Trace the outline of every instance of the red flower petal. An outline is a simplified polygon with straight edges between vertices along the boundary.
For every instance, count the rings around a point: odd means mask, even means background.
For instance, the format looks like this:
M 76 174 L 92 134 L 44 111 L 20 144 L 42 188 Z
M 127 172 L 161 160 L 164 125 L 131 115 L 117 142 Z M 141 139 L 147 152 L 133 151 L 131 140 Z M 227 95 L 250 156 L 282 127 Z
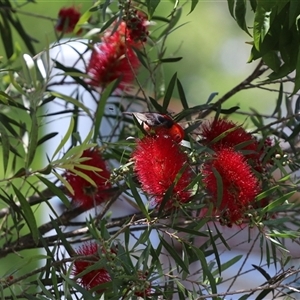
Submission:
M 188 159 L 187 155 L 181 151 L 180 147 L 170 136 L 159 134 L 155 136 L 146 136 L 137 142 L 137 147 L 132 156 L 135 161 L 135 169 L 138 178 L 141 183 L 142 189 L 149 194 L 154 197 L 156 203 L 160 204 L 165 194 L 171 186 L 171 185 L 175 183 L 173 190 L 172 197 L 168 202 L 166 207 L 172 207 L 175 199 L 183 204 L 191 198 L 191 192 L 186 189 L 192 180 L 192 171 L 189 165 L 187 165 Z M 186 167 L 178 181 L 176 182 L 178 174 L 182 171 L 184 167 Z
M 93 270 L 78 278 L 78 282 L 86 289 L 91 289 L 96 286 L 105 283 L 110 282 L 111 278 L 107 270 L 103 268 L 104 269 Z M 99 247 L 98 244 L 90 242 L 92 243 L 86 243 L 81 246 L 76 252 L 79 256 L 88 256 L 95 255 L 95 262 L 99 261 L 100 259 L 98 251 Z M 93 263 L 90 259 L 88 260 L 75 260 L 73 267 L 73 276 L 77 276 L 89 267 L 93 265 Z M 99 290 L 100 293 L 103 290 Z
M 111 188 L 111 183 L 109 182 L 110 174 L 99 152 L 95 149 L 88 149 L 83 152 L 82 157 L 91 158 L 88 160 L 83 162 L 84 165 L 93 166 L 103 170 L 99 172 L 95 172 L 74 167 L 76 168 L 74 169 L 82 172 L 90 178 L 96 183 L 96 187 L 91 185 L 91 183 L 87 181 L 83 178 L 69 171 L 65 174 L 65 178 L 72 187 L 74 191 L 74 195 L 72 197 L 75 203 L 77 203 L 81 205 L 87 209 L 92 208 L 96 204 L 100 204 L 105 201 L 106 201 L 110 194 L 107 190 Z
M 252 172 L 243 155 L 231 149 L 226 148 L 216 152 L 213 160 L 205 164 L 203 171 L 205 177 L 203 181 L 209 191 L 212 195 L 215 206 L 217 206 L 217 194 L 219 188 L 216 177 L 213 172 L 214 168 L 219 173 L 222 179 L 223 189 L 223 193 L 220 206 L 215 208 L 224 215 L 225 213 L 228 224 L 239 223 L 243 218 L 244 213 L 254 200 L 259 192 L 259 186 L 258 181 Z
M 87 74 L 91 77 L 90 84 L 96 87 L 105 88 L 109 83 L 118 78 L 122 78 L 118 88 L 124 90 L 131 84 L 135 77 L 135 74 L 140 65 L 139 61 L 132 47 L 136 47 L 138 44 L 133 44 L 125 38 L 126 25 L 122 21 L 115 32 L 108 31 L 103 38 L 101 43 L 96 45 L 92 53 L 90 61 L 87 67 Z
M 218 119 L 211 123 L 207 122 L 202 125 L 202 129 L 203 143 L 207 144 L 211 143 L 210 146 L 215 150 L 226 148 L 233 148 L 242 143 L 246 144 L 240 150 L 249 150 L 255 152 L 257 152 L 258 147 L 258 143 L 254 137 L 249 133 L 247 132 L 241 127 L 232 122 L 225 119 Z
M 73 31 L 76 25 L 79 20 L 81 15 L 79 11 L 74 7 L 70 7 L 68 8 L 64 8 L 60 9 L 59 13 L 58 17 L 59 16 L 58 22 L 55 27 L 56 31 L 67 33 L 69 33 Z

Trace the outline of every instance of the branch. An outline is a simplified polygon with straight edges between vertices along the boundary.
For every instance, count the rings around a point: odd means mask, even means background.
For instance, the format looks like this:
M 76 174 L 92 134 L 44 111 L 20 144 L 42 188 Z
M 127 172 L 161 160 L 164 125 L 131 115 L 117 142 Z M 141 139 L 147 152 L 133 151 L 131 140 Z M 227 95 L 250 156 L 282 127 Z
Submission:
M 216 102 L 209 108 L 200 114 L 198 118 L 203 119 L 207 116 L 214 110 L 219 108 L 223 103 L 241 90 L 249 88 L 251 82 L 257 78 L 261 75 L 268 69 L 267 67 L 263 68 L 262 69 L 263 63 L 262 59 L 256 67 L 252 73 L 243 81 L 228 92 Z

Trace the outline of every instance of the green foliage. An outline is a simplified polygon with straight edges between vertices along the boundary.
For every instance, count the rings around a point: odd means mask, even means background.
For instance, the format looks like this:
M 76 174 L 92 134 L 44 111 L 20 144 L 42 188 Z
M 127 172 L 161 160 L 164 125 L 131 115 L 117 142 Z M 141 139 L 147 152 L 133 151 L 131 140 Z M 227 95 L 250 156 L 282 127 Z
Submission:
M 0 299 L 222 299 L 236 295 L 241 299 L 261 299 L 298 295 L 300 266 L 288 267 L 295 254 L 291 245 L 299 239 L 300 207 L 298 202 L 299 182 L 299 116 L 300 98 L 292 99 L 286 91 L 286 84 L 295 81 L 293 95 L 300 89 L 298 18 L 300 7 L 297 1 L 264 1 L 228 0 L 229 12 L 242 30 L 251 35 L 249 28 L 253 26 L 251 60 L 262 59 L 249 76 L 223 95 L 213 92 L 204 100 L 192 106 L 180 75 L 176 71 L 165 83 L 164 66 L 182 61 L 182 56 L 167 51 L 166 40 L 181 27 L 184 7 L 188 5 L 188 14 L 193 13 L 201 1 L 170 1 L 170 10 L 166 15 L 160 12 L 161 1 L 119 1 L 118 5 L 110 1 L 98 1 L 82 15 L 70 34 L 82 34 L 92 39 L 79 42 L 87 47 L 83 54 L 72 48 L 78 55 L 74 65 L 65 65 L 58 56 L 51 60 L 50 55 L 53 45 L 44 44 L 42 53 L 36 53 L 33 44 L 35 40 L 19 18 L 23 8 L 16 1 L 0 0 L 0 32 L 6 57 L 0 66 L 0 152 L 2 168 L 0 174 Z M 203 122 L 207 119 L 231 118 L 232 114 L 239 114 L 253 122 L 252 133 L 257 133 L 257 145 L 262 154 L 257 162 L 252 156 L 257 149 L 247 148 L 254 140 L 238 142 L 231 149 L 241 154 L 259 183 L 258 192 L 254 200 L 245 207 L 239 198 L 234 199 L 242 209 L 242 219 L 232 224 L 226 218 L 234 212 L 221 208 L 226 195 L 238 191 L 239 185 L 229 185 L 230 178 L 224 178 L 222 170 L 212 167 L 211 171 L 216 182 L 215 200 L 206 180 L 207 166 L 211 165 L 219 150 L 213 147 L 241 127 L 240 123 L 224 131 L 208 142 L 201 132 Z M 136 10 L 143 11 L 152 22 L 146 42 L 134 41 L 133 55 L 140 61 L 143 76 L 135 78 L 135 87 L 124 92 L 119 85 L 127 74 L 125 69 L 101 89 L 90 84 L 91 75 L 86 68 L 91 58 L 84 57 L 102 41 L 118 31 L 118 25 L 128 18 L 136 18 Z M 142 178 L 138 178 L 133 152 L 145 135 L 152 135 L 154 141 L 162 128 L 165 140 L 173 127 L 184 130 L 183 142 L 176 146 L 187 159 L 172 178 L 172 171 L 175 152 L 158 161 L 154 169 L 156 152 L 144 157 L 149 177 L 159 180 L 156 191 L 169 179 L 173 178 L 158 200 L 156 193 L 146 194 Z M 246 112 L 236 105 L 223 108 L 224 103 L 242 90 L 261 89 L 271 82 L 277 84 L 274 109 L 266 115 L 258 109 Z M 90 157 L 83 157 L 83 152 L 95 149 L 110 171 L 110 178 L 101 177 L 102 168 L 89 164 Z M 261 282 L 255 287 L 239 289 L 234 283 L 246 273 L 262 276 Z M 193 177 L 183 191 L 191 192 L 188 201 L 181 202 L 178 187 L 189 166 Z M 99 270 L 106 270 L 110 280 L 94 285 L 84 283 L 83 278 L 94 272 L 93 278 L 97 278 Z M 103 179 L 109 187 L 100 191 L 109 194 L 101 204 L 97 203 L 94 191 L 98 189 L 98 181 Z M 148 111 L 161 114 L 154 120 L 141 120 L 133 113 Z M 92 206 L 86 207 L 78 202 L 78 189 L 93 200 Z M 89 251 L 89 242 L 96 243 L 98 251 L 82 255 L 78 250 L 84 242 Z M 66 120 L 60 132 L 48 132 L 48 124 Z M 110 64 L 116 64 L 124 58 L 131 62 L 126 52 L 118 58 L 118 53 L 108 59 Z M 68 45 L 74 39 L 62 39 L 67 32 L 60 32 L 56 42 Z M 25 44 L 23 50 L 14 42 L 14 31 Z M 75 185 L 66 178 L 66 172 L 72 173 L 79 183 Z M 248 16 L 249 4 L 254 13 L 253 24 L 249 25 Z M 174 96 L 178 93 L 180 109 L 174 107 Z M 58 85 L 62 87 L 77 87 L 70 91 L 54 89 Z M 83 270 L 75 271 L 77 262 L 86 264 Z M 129 46 L 115 41 L 120 51 Z M 48 108 L 59 103 L 59 109 L 53 112 Z M 165 153 L 164 144 L 154 150 Z M 128 31 L 121 37 L 121 42 L 127 41 Z M 259 81 L 262 75 L 268 76 L 268 81 Z M 249 265 L 250 258 L 256 258 L 256 264 Z M 17 255 L 21 263 L 13 263 Z M 295 79 L 289 76 L 296 69 Z M 167 208 L 171 199 L 173 205 L 172 209 Z M 129 69 L 134 71 L 134 64 L 129 64 Z M 47 151 L 51 144 L 53 153 Z M 234 276 L 227 275 L 231 270 Z
M 253 28 L 251 45 L 253 45 L 250 57 L 249 62 L 262 58 L 263 62 L 273 71 L 268 76 L 270 81 L 284 78 L 296 70 L 293 93 L 294 95 L 300 88 L 300 79 L 299 30 L 298 18 L 300 11 L 300 6 L 298 1 L 289 0 L 279 1 L 270 1 L 266 0 L 258 1 L 250 1 L 254 16 L 252 24 L 247 24 L 246 14 L 248 7 L 246 0 L 238 1 L 232 0 L 228 0 L 228 5 L 230 13 L 235 19 L 240 28 L 249 34 L 249 28 Z

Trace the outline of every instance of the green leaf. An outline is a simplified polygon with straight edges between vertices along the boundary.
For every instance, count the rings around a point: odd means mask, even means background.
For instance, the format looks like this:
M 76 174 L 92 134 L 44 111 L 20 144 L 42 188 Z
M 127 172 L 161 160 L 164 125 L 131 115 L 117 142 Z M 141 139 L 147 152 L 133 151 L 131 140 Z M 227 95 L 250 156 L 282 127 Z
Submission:
M 63 233 L 59 227 L 59 225 L 57 219 L 54 219 L 50 216 L 51 221 L 50 219 L 52 225 L 55 230 L 56 231 L 58 240 L 61 242 L 64 247 L 64 248 L 70 256 L 74 256 L 75 252 L 70 244 L 67 240 L 64 233 Z
M 53 174 L 54 175 L 60 180 L 70 193 L 72 195 L 74 195 L 74 191 L 72 187 L 66 179 L 62 176 L 56 172 L 52 172 Z
M 175 73 L 172 77 L 167 88 L 167 89 L 163 102 L 163 111 L 166 112 L 167 112 L 168 107 L 171 100 L 172 95 L 174 90 L 177 79 L 177 73 Z
M 29 132 L 29 141 L 28 150 L 27 154 L 25 167 L 28 168 L 29 168 L 32 162 L 35 157 L 38 141 L 38 135 L 39 125 L 36 111 L 33 111 L 31 115 L 31 128 Z
M 213 250 L 215 258 L 217 263 L 219 273 L 220 277 L 222 272 L 221 265 L 220 256 L 216 245 L 210 229 L 208 224 L 208 229 L 209 229 L 208 231 L 210 238 L 211 243 Z M 217 275 L 216 273 L 215 275 Z
M 201 264 L 203 271 L 203 280 L 207 279 L 205 278 L 207 277 L 210 283 L 210 286 L 213 294 L 215 294 L 217 293 L 216 282 L 214 277 L 210 271 L 208 267 L 206 259 L 202 251 L 196 247 L 193 246 L 193 250 L 197 256 L 201 263 Z
M 180 8 L 178 8 L 175 13 L 172 17 L 166 29 L 162 31 L 158 39 L 160 39 L 160 38 L 170 34 L 172 31 L 172 30 L 179 21 L 182 13 L 182 9 Z M 181 26 L 184 24 L 179 25 Z M 151 1 L 153 0 L 148 0 Z
M 36 52 L 33 46 L 32 42 L 38 42 L 37 40 L 27 34 L 27 33 L 24 29 L 18 18 L 14 14 L 15 18 L 14 19 L 10 13 L 6 15 L 10 22 L 14 27 L 25 44 L 31 55 L 36 55 Z
M 12 33 L 11 28 L 8 21 L 7 14 L 9 14 L 10 13 L 8 9 L 6 10 L 0 10 L 1 17 L 2 17 L 0 21 L 0 35 L 2 40 L 2 44 L 4 47 L 5 52 L 8 59 L 11 58 L 14 52 L 13 41 L 13 37 Z
M 40 139 L 38 140 L 37 145 L 38 146 L 42 144 L 48 140 L 54 137 L 59 133 L 57 132 L 53 132 L 48 134 L 47 134 Z
M 263 1 L 259 1 L 257 7 L 254 19 L 253 37 L 255 49 L 256 48 L 259 52 L 261 48 L 261 45 L 270 27 L 270 16 L 271 12 L 268 10 L 266 10 L 262 2 Z
M 289 3 L 290 4 L 289 11 L 289 17 L 288 15 L 289 21 L 289 28 L 290 28 L 295 25 L 298 17 L 299 17 L 300 11 L 300 2 L 297 0 L 290 0 Z
M 160 61 L 162 63 L 170 63 L 177 62 L 181 60 L 182 60 L 183 57 L 175 57 L 173 58 L 161 58 Z
M 74 120 L 75 119 L 71 118 L 69 127 L 65 135 L 58 146 L 54 152 L 54 153 L 51 160 L 53 160 L 53 159 L 59 152 L 64 146 L 70 137 L 73 131 L 74 125 Z
M 63 94 L 56 92 L 50 92 L 51 95 L 55 97 L 59 98 L 71 103 L 77 107 L 81 108 L 88 116 L 88 117 L 93 118 L 89 109 L 83 104 L 77 100 L 73 98 Z
M 224 237 L 223 236 L 223 235 L 219 230 L 215 223 L 214 222 L 214 226 L 218 236 L 222 242 L 225 247 L 229 250 L 231 250 L 231 249 L 228 244 Z
M 295 95 L 298 91 L 300 88 L 300 48 L 299 46 L 298 53 L 298 54 L 296 66 L 296 73 L 294 87 L 292 94 L 293 95 Z
M 180 100 L 181 100 L 182 105 L 184 109 L 188 109 L 189 108 L 187 100 L 185 94 L 183 87 L 179 79 L 177 79 L 177 88 Z
M 150 18 L 151 19 L 157 7 L 160 2 L 160 0 L 147 0 L 146 3 L 148 11 Z
M 217 203 L 216 207 L 219 208 L 222 202 L 223 194 L 223 182 L 222 177 L 218 171 L 217 172 L 216 168 L 212 168 L 212 170 L 217 182 Z
M 149 98 L 149 99 L 151 103 L 157 112 L 161 113 L 165 113 L 164 109 L 163 108 L 154 98 L 150 97 Z
M 199 1 L 200 0 L 191 0 L 191 8 L 189 13 L 188 14 L 192 13 L 196 7 Z
M 227 0 L 228 8 L 231 15 L 235 20 L 234 9 L 235 0 Z
M 104 115 L 105 107 L 106 104 L 108 99 L 115 90 L 119 84 L 120 80 L 120 78 L 119 78 L 110 83 L 105 89 L 104 92 L 102 92 L 100 99 L 98 103 L 97 109 L 95 114 L 94 129 L 94 133 L 93 142 L 97 143 L 97 140 L 99 133 L 101 123 L 103 115 Z
M 262 56 L 262 58 L 265 64 L 269 67 L 275 72 L 278 72 L 281 64 L 281 61 L 279 57 L 278 56 L 278 52 L 276 51 L 268 51 L 267 53 Z
M 299 95 L 296 101 L 294 110 L 295 118 L 299 123 L 300 121 L 300 97 Z
M 240 27 L 242 29 L 248 34 L 250 35 L 250 34 L 247 27 L 245 18 L 246 18 L 247 5 L 247 1 L 245 0 L 236 0 L 235 11 L 235 16 L 237 23 Z
M 148 210 L 144 204 L 143 201 L 140 196 L 137 190 L 136 186 L 133 181 L 131 177 L 129 175 L 128 179 L 128 183 L 131 191 L 134 198 L 137 203 L 138 206 L 145 217 L 149 220 L 150 220 L 150 216 L 149 215 Z
M 294 128 L 293 129 L 293 130 L 291 134 L 288 138 L 287 141 L 290 141 L 299 136 L 300 128 L 300 124 L 299 124 Z
M 250 4 L 251 8 L 253 11 L 254 13 L 256 10 L 257 4 L 257 0 L 250 0 Z
M 160 236 L 159 237 L 161 242 L 163 246 L 171 256 L 174 260 L 177 265 L 181 267 L 182 270 L 188 274 L 190 274 L 188 266 L 186 265 L 185 264 L 181 257 L 178 254 L 175 248 L 176 247 L 171 246 L 168 242 L 165 241 L 164 237 Z
M 1 144 L 2 146 L 2 156 L 3 168 L 4 172 L 6 172 L 9 160 L 10 152 L 10 147 L 9 137 L 2 123 L 0 123 Z
M 66 160 L 73 156 L 75 156 L 78 163 L 80 159 L 83 152 L 84 151 L 87 149 L 97 146 L 97 144 L 95 143 L 90 143 L 88 144 L 84 143 L 73 147 L 64 154 L 62 158 L 53 162 L 53 164 L 62 163 L 64 164 Z
M 283 98 L 283 85 L 281 81 L 278 95 L 278 98 L 276 102 L 276 106 L 273 113 L 272 112 L 272 116 L 275 116 L 276 113 L 280 114 L 281 117 L 281 109 Z
M 48 187 L 50 191 L 60 199 L 66 207 L 67 208 L 69 208 L 71 204 L 67 197 L 65 195 L 60 188 L 59 188 L 53 183 L 42 176 L 37 175 L 37 176 L 41 182 L 42 182 Z
M 274 201 L 273 201 L 270 203 L 265 207 L 262 210 L 263 213 L 270 212 L 275 208 L 280 205 L 281 205 L 292 196 L 295 192 L 296 191 L 292 191 L 282 196 Z
M 87 22 L 88 22 L 91 17 L 94 14 L 89 10 L 87 10 L 80 18 L 77 23 L 73 31 L 74 34 L 78 34 L 81 29 L 81 25 L 82 25 Z
M 212 92 L 206 102 L 206 104 L 209 104 L 215 97 L 216 96 L 218 95 L 218 92 L 213 92 L 213 94 Z
M 29 228 L 34 242 L 37 244 L 39 239 L 39 233 L 35 217 L 30 206 L 30 205 L 19 189 L 12 184 L 13 189 L 20 203 L 22 209 L 21 212 Z
M 220 267 L 219 275 L 220 274 L 221 276 L 221 273 L 228 269 L 238 262 L 242 257 L 243 259 L 243 255 L 238 255 L 236 256 L 222 264 Z M 217 271 L 215 271 L 213 272 L 212 273 L 213 276 L 217 276 Z

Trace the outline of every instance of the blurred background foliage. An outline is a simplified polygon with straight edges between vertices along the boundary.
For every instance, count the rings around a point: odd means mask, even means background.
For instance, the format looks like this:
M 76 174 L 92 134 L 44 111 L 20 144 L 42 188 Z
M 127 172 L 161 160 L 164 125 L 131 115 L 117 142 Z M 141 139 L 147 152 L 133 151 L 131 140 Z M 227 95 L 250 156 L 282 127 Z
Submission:
M 205 103 L 211 93 L 217 92 L 220 97 L 249 75 L 255 67 L 258 62 L 247 63 L 251 50 L 251 45 L 247 44 L 252 39 L 236 25 L 235 20 L 230 17 L 227 2 L 200 1 L 193 12 L 189 15 L 190 7 L 188 3 L 183 7 L 182 14 L 178 24 L 168 38 L 166 43 L 167 51 L 165 57 L 183 57 L 183 59 L 175 64 L 169 63 L 164 65 L 166 85 L 176 71 L 182 83 L 189 103 L 193 105 Z M 37 0 L 26 4 L 22 1 L 16 2 L 19 7 L 17 11 L 20 20 L 25 29 L 37 42 L 33 43 L 36 53 L 46 49 L 48 45 L 57 39 L 57 34 L 54 29 L 59 9 L 63 7 L 73 5 L 80 8 L 82 13 L 91 7 L 93 1 L 64 1 L 54 2 Z M 258 89 L 250 89 L 239 93 L 227 101 L 223 108 L 227 108 L 238 105 L 244 110 L 249 110 L 249 107 L 256 107 L 259 103 L 260 109 L 266 111 L 275 104 L 277 95 Z M 167 17 L 173 6 L 172 1 L 160 1 L 155 14 Z M 19 45 L 15 47 L 23 50 L 27 48 L 14 30 L 13 41 Z M 246 121 L 244 116 L 235 116 L 238 121 Z M 4 47 L 0 44 L 0 53 L 5 56 Z M 179 111 L 179 107 L 174 106 L 174 110 Z M 249 14 L 249 19 L 253 18 L 253 14 Z M 155 29 L 154 36 L 160 29 Z M 173 96 L 178 97 L 175 91 Z

